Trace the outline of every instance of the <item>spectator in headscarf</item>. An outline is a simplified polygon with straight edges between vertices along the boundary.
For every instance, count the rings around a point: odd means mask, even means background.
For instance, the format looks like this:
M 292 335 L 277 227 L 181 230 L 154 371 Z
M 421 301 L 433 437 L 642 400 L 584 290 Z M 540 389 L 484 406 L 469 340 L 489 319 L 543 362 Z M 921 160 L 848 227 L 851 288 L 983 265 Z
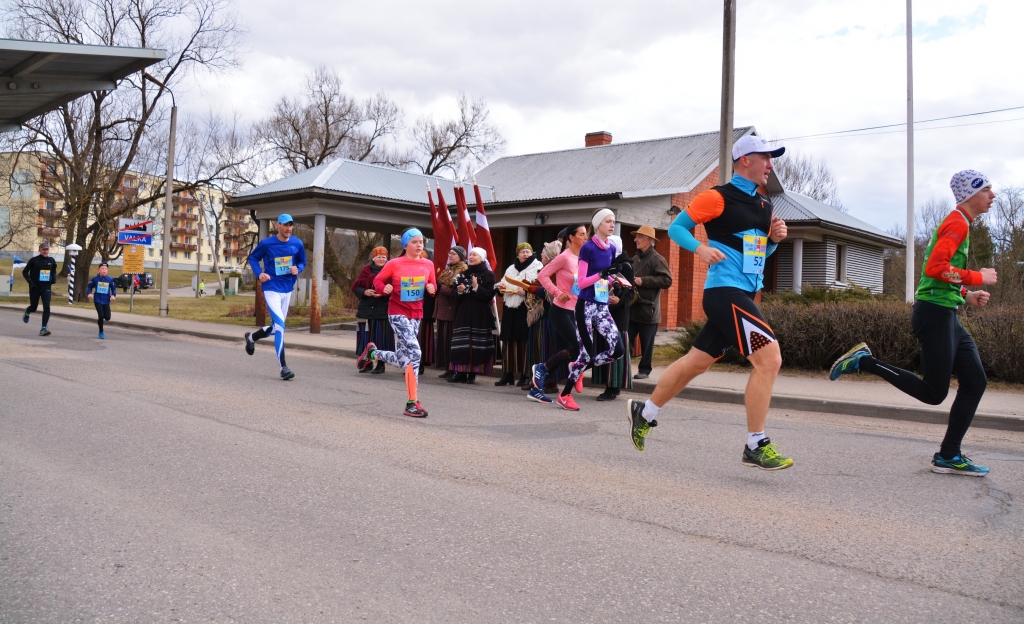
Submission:
M 467 253 L 464 247 L 454 246 L 449 252 L 447 265 L 438 275 L 438 291 L 435 299 L 434 314 L 437 321 L 437 338 L 435 347 L 435 365 L 445 371 L 439 377 L 447 379 L 455 375 L 455 371 L 449 368 L 449 359 L 457 301 L 457 295 L 455 283 L 455 278 L 469 267 L 466 261 Z
M 528 309 L 526 304 L 527 290 L 523 285 L 535 282 L 543 265 L 534 255 L 532 246 L 527 242 L 523 242 L 516 246 L 516 260 L 507 268 L 501 281 L 498 282 L 499 291 L 503 296 L 503 309 L 500 336 L 503 346 L 503 377 L 496 382 L 495 386 L 514 385 L 518 378 L 518 385 L 522 386 L 528 381 L 527 370 L 527 345 L 529 336 Z
M 455 278 L 457 301 L 451 348 L 449 354 L 450 368 L 457 373 L 447 380 L 451 383 L 475 383 L 477 373 L 489 374 L 493 368 L 494 344 L 493 332 L 495 320 L 492 310 L 495 287 L 494 275 L 486 266 L 487 253 L 483 248 L 475 247 L 468 254 L 468 268 Z
M 372 342 L 385 350 L 395 350 L 394 337 L 387 315 L 390 296 L 373 290 L 373 279 L 381 270 L 388 260 L 388 250 L 381 245 L 372 249 L 371 260 L 362 270 L 352 285 L 351 290 L 359 300 L 357 311 L 357 353 L 361 353 L 368 342 Z M 385 370 L 385 363 L 379 360 L 373 369 L 360 369 L 360 373 L 382 374 Z
M 635 290 L 632 265 L 628 256 L 624 254 L 620 236 L 613 235 L 608 238 L 617 253 L 613 263 L 620 266 L 619 274 L 624 278 L 611 280 L 611 289 L 609 295 L 609 310 L 619 333 L 619 338 L 622 344 L 627 344 L 630 315 L 630 306 Z M 596 385 L 605 385 L 605 391 L 597 397 L 598 401 L 614 400 L 623 388 L 632 389 L 631 362 L 627 349 L 625 354 L 615 361 L 592 369 L 592 382 Z M 608 349 L 607 341 L 597 335 L 595 341 L 597 350 Z

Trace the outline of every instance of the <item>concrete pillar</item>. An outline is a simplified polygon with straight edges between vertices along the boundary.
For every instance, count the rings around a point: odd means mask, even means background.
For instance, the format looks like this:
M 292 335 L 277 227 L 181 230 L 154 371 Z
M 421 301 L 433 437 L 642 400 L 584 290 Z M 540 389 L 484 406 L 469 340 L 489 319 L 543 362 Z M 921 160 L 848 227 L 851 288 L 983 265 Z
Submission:
M 517 245 L 524 242 L 528 242 L 528 228 L 524 226 L 519 226 L 517 229 Z
M 390 255 L 392 248 L 392 235 L 389 233 L 383 233 L 382 236 L 382 246 L 386 248 Z
M 797 238 L 792 240 L 793 254 L 793 260 L 792 264 L 793 270 L 793 291 L 799 295 L 802 291 L 802 275 L 803 239 Z
M 256 326 L 262 327 L 266 327 L 267 314 L 266 303 L 262 291 L 262 286 L 257 274 L 256 284 L 255 309 Z M 269 233 L 269 220 L 265 219 L 258 219 L 258 242 L 268 237 Z
M 326 216 L 322 214 L 315 214 L 314 219 L 312 273 L 310 292 L 310 334 L 319 334 L 321 330 L 321 317 L 320 294 L 323 284 L 324 253 L 326 225 Z

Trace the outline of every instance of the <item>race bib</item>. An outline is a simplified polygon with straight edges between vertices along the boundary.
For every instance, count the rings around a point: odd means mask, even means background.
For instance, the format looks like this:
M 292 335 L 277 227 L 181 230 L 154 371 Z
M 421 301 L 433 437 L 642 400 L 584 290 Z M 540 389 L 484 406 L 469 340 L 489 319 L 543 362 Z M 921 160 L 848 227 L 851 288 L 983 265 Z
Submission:
M 50 280 L 51 270 L 39 270 L 39 282 L 49 282 Z
M 401 277 L 401 287 L 400 300 L 404 302 L 413 302 L 422 301 L 424 297 L 425 287 L 426 281 L 424 276 L 414 276 L 410 277 Z
M 287 256 L 283 257 L 274 257 L 275 272 L 277 276 L 289 274 L 292 266 L 292 256 Z
M 743 272 L 749 274 L 763 274 L 766 259 L 768 238 L 766 236 L 752 235 L 743 235 Z
M 104 295 L 109 293 L 109 284 L 106 282 L 98 282 L 96 290 L 97 294 L 104 294 Z
M 594 300 L 598 303 L 609 303 L 609 280 L 601 279 L 594 284 Z
M 578 274 L 574 274 L 574 281 L 570 293 L 575 296 L 578 296 L 580 293 L 580 289 L 578 285 Z

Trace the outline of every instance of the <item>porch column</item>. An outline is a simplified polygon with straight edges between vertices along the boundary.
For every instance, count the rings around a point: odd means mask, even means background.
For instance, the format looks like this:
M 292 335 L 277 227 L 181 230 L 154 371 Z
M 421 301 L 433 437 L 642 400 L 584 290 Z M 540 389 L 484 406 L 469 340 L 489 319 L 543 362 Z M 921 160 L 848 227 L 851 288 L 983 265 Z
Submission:
M 517 245 L 524 242 L 528 242 L 528 228 L 524 226 L 519 226 L 517 229 Z
M 321 333 L 321 318 L 320 291 L 323 284 L 324 250 L 325 243 L 326 215 L 317 213 L 314 217 L 313 240 L 313 251 L 311 285 L 310 312 L 310 334 L 317 334 Z
M 803 245 L 803 239 L 797 238 L 792 241 L 793 253 L 793 262 L 792 260 L 793 273 L 792 277 L 793 281 L 793 291 L 799 295 L 802 291 L 802 267 Z
M 389 233 L 382 233 L 382 246 L 386 248 L 390 255 L 392 248 L 392 235 Z
M 263 295 L 261 283 L 256 275 L 255 315 L 256 325 L 260 327 L 266 327 L 267 314 L 266 303 Z M 258 219 L 258 242 L 268 237 L 269 233 L 269 220 L 265 219 Z

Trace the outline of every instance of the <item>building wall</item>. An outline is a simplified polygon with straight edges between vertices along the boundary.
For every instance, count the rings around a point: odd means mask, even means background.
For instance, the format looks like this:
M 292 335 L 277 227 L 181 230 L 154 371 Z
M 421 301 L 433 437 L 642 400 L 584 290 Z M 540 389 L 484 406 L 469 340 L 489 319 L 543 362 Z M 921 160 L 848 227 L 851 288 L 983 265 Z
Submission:
M 821 286 L 844 288 L 851 284 L 868 289 L 877 294 L 882 292 L 883 276 L 883 249 L 863 243 L 825 236 L 822 242 L 804 241 L 804 248 L 802 272 L 804 285 Z M 782 242 L 773 255 L 777 266 L 777 290 L 792 290 L 793 250 L 792 242 Z M 845 283 L 836 283 L 834 278 L 837 257 L 836 244 L 845 245 L 847 252 L 847 271 Z

